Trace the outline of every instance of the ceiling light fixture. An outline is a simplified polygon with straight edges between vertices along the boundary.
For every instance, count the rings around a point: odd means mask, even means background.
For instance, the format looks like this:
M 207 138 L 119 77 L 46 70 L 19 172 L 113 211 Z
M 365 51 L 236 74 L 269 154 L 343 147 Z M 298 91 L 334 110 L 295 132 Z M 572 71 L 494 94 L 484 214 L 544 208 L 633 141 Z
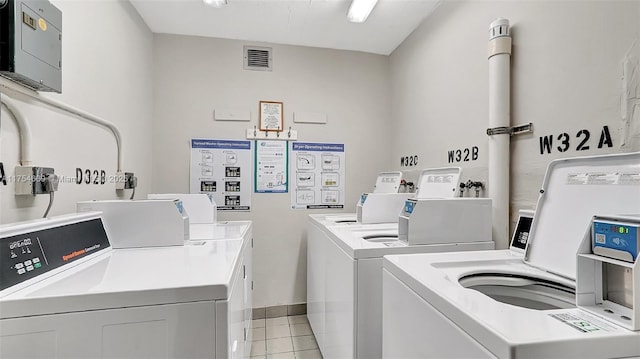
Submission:
M 347 14 L 348 20 L 352 22 L 361 23 L 365 21 L 375 6 L 378 0 L 353 0 Z
M 218 8 L 228 4 L 228 0 L 203 0 L 204 3 L 210 6 Z

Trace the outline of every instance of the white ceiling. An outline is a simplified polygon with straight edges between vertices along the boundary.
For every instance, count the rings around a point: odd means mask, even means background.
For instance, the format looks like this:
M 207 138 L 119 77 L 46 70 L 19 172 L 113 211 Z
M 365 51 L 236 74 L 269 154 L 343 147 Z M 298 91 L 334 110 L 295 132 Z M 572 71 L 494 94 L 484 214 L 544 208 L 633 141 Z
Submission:
M 130 0 L 133 5 L 149 27 L 155 33 L 178 34 L 306 46 L 360 51 L 388 55 L 435 9 L 440 0 L 380 0 L 365 23 L 350 23 L 345 16 L 352 0 L 228 0 L 229 4 L 218 9 L 204 4 L 202 0 Z

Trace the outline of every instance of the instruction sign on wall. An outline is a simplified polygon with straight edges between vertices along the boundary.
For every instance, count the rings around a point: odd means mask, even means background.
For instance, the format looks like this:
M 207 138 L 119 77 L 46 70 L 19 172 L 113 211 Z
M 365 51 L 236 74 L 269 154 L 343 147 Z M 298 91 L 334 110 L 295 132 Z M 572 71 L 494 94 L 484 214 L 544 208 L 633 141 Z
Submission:
M 302 209 L 343 208 L 345 195 L 345 151 L 344 144 L 320 143 L 290 142 L 290 169 L 292 190 L 291 195 L 291 208 L 296 209 Z
M 237 210 L 246 211 L 250 210 L 251 202 L 252 142 L 247 141 L 212 139 L 191 139 L 190 177 L 190 193 L 203 193 L 212 194 L 219 210 Z
M 260 193 L 286 193 L 288 190 L 288 150 L 286 141 L 260 140 L 255 142 L 255 192 Z

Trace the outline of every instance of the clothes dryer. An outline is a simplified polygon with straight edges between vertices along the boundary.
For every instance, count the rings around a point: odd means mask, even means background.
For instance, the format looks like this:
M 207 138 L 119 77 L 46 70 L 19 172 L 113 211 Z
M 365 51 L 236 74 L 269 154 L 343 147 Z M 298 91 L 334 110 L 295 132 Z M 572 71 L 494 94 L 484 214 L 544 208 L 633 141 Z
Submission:
M 49 358 L 53 357 L 76 358 L 100 357 L 209 358 L 241 358 L 245 355 L 247 331 L 243 296 L 246 287 L 243 258 L 252 234 L 250 223 L 239 237 L 217 240 L 188 241 L 182 246 L 144 248 L 112 249 L 99 212 L 68 215 L 44 220 L 0 226 L 0 254 L 2 259 L 0 301 L 0 358 Z M 34 268 L 21 273 L 28 266 Z

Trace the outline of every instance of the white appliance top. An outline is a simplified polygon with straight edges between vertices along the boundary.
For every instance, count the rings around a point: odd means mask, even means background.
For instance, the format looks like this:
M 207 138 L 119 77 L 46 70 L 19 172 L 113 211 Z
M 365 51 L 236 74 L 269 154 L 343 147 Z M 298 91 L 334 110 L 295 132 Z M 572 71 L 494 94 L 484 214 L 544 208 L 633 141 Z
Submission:
M 230 290 L 234 271 L 238 269 L 240 252 L 244 241 L 236 239 L 230 240 L 191 242 L 183 246 L 110 250 L 94 258 L 0 299 L 0 319 L 16 317 L 138 306 L 227 299 Z
M 422 170 L 417 186 L 417 190 L 415 198 L 419 199 L 430 198 L 454 198 L 459 185 L 461 173 L 461 167 L 445 167 L 443 168 L 435 168 Z
M 630 153 L 605 156 L 585 157 L 558 160 L 551 162 L 546 172 L 533 221 L 525 254 L 525 261 L 531 265 L 574 280 L 576 276 L 576 257 L 580 244 L 590 227 L 590 221 L 594 215 L 606 213 L 640 213 L 640 153 Z
M 361 225 L 357 221 L 357 217 L 356 213 L 348 213 L 344 214 L 313 214 L 309 215 L 309 219 L 317 224 L 322 225 Z
M 524 264 L 519 256 L 507 250 L 495 251 L 486 251 L 385 256 L 383 260 L 384 269 L 396 277 L 422 298 L 498 357 L 503 358 L 536 356 L 541 357 L 627 357 L 640 355 L 640 332 L 631 332 L 606 322 L 578 309 L 533 310 L 501 303 L 475 290 L 462 287 L 458 282 L 461 277 L 477 273 L 503 273 L 522 274 L 555 281 L 574 286 L 574 282 Z M 588 323 L 593 330 L 585 333 L 563 318 L 579 318 L 580 322 Z M 554 353 L 549 355 L 535 354 L 541 348 Z
M 0 226 L 0 236 L 9 249 L 17 253 L 4 252 L 16 261 L 35 256 L 49 263 L 64 261 L 55 267 L 9 287 L 0 292 L 0 319 L 59 313 L 199 301 L 227 300 L 234 277 L 241 270 L 240 251 L 248 244 L 251 237 L 251 222 L 228 222 L 217 225 L 216 240 L 189 241 L 183 246 L 118 249 L 109 248 L 100 219 L 100 212 L 94 212 L 61 216 L 46 220 L 32 221 Z M 75 248 L 85 243 L 84 238 L 95 238 L 104 242 L 90 248 Z M 65 235 L 82 235 L 83 240 L 73 241 L 72 236 L 66 239 Z M 31 247 L 31 254 L 22 254 L 21 249 Z M 47 266 L 43 266 L 28 273 L 38 273 Z M 61 253 L 56 253 L 57 247 L 61 245 L 65 242 Z M 36 251 L 44 245 L 49 251 Z M 17 267 L 6 268 L 2 270 L 14 271 Z M 65 261 L 76 256 L 81 259 Z M 202 239 L 214 239 L 213 235 Z M 220 238 L 223 234 L 228 235 L 225 239 Z M 226 225 L 230 230 L 223 230 Z
M 398 223 L 385 223 L 383 224 L 370 224 L 355 226 L 329 226 L 327 232 L 331 240 L 354 259 L 375 258 L 380 258 L 385 255 L 394 254 L 422 253 L 429 252 L 435 253 L 440 252 L 466 250 L 470 250 L 484 242 L 468 244 L 457 243 L 425 245 L 409 245 L 402 241 L 398 240 Z M 492 248 L 493 242 L 486 242 L 486 244 Z
M 212 224 L 190 224 L 189 230 L 190 240 L 220 240 L 227 239 L 242 238 L 246 236 L 247 232 L 251 226 L 251 221 L 225 221 L 223 222 L 219 222 Z
M 374 188 L 373 193 L 398 193 L 400 186 L 402 178 L 402 172 L 397 171 L 393 172 L 383 172 L 378 175 L 376 181 Z

